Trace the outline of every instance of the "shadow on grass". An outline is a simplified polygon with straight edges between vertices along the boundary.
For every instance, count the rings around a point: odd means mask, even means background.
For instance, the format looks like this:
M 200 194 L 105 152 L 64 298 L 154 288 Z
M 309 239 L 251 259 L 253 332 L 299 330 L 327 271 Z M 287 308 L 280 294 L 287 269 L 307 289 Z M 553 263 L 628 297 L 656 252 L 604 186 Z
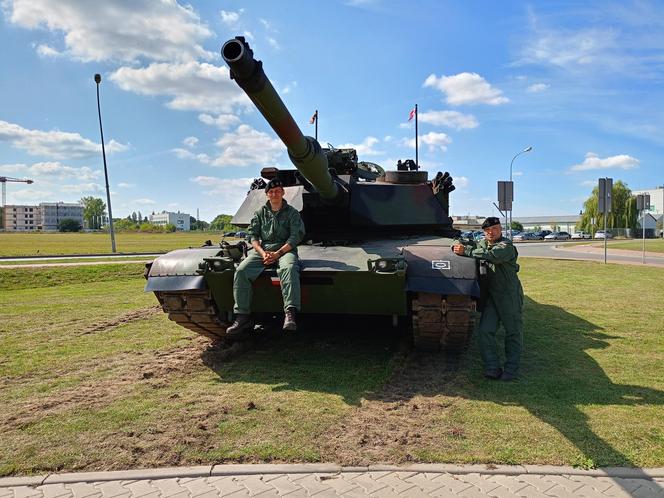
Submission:
M 284 333 L 280 329 L 268 331 L 251 345 L 249 351 L 229 361 L 213 347 L 202 353 L 203 363 L 217 373 L 219 382 L 226 383 L 246 382 L 271 385 L 273 391 L 290 391 L 317 392 L 339 395 L 348 405 L 359 406 L 361 399 L 369 393 L 381 388 L 390 378 L 398 351 L 406 350 L 403 331 L 393 328 L 389 319 L 382 317 L 362 317 L 354 319 L 337 316 L 327 316 L 307 320 L 303 318 L 298 320 L 300 330 L 295 333 Z

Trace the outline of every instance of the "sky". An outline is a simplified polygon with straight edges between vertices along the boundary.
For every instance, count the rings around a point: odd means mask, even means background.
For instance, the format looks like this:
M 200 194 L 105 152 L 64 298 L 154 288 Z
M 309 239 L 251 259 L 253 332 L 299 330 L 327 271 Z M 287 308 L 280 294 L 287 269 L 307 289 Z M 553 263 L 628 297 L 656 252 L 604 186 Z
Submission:
M 309 121 L 316 108 L 319 112 L 319 142 L 357 148 L 359 158 L 393 170 L 398 159 L 415 158 L 414 121 L 408 121 L 410 111 L 418 104 L 419 163 L 432 179 L 437 171 L 449 171 L 458 189 L 451 194 L 451 215 L 496 215 L 497 180 L 508 180 L 513 156 L 531 145 L 533 149 L 513 159 L 514 217 L 577 214 L 600 176 L 624 181 L 633 191 L 664 185 L 664 10 L 660 1 L 405 1 L 397 0 L 245 1 L 105 0 L 0 0 L 0 163 L 0 175 L 33 179 L 34 184 L 7 183 L 7 203 L 76 202 L 85 195 L 106 198 L 94 74 L 101 73 L 100 97 L 113 215 L 121 218 L 136 212 L 182 211 L 210 222 L 217 214 L 234 214 L 244 198 L 251 182 L 265 166 L 292 168 L 283 145 L 233 81 L 218 51 L 226 40 L 243 35 L 305 135 L 315 135 Z

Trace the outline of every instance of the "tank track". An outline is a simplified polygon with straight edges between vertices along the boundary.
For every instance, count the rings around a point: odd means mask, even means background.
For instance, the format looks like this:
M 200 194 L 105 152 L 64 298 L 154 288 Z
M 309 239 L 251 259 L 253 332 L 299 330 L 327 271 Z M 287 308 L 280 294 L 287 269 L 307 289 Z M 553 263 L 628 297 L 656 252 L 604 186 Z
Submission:
M 173 292 L 157 291 L 155 294 L 164 311 L 168 314 L 169 319 L 174 321 L 181 326 L 212 339 L 220 339 L 225 337 L 226 328 L 230 325 L 220 319 L 209 289 L 203 290 L 188 290 Z
M 411 304 L 413 339 L 417 350 L 436 351 L 441 349 L 447 352 L 462 352 L 468 344 L 474 330 L 476 302 L 469 296 L 460 296 L 454 295 L 446 296 L 430 293 L 417 293 L 413 295 Z

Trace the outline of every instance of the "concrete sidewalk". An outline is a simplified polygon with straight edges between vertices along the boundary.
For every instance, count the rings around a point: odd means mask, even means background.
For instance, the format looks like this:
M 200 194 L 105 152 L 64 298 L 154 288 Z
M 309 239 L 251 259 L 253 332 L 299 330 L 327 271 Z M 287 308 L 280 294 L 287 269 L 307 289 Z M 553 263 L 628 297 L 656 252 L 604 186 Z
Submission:
M 113 497 L 191 497 L 242 496 L 334 497 L 338 496 L 413 497 L 664 497 L 664 469 L 610 468 L 586 471 L 569 467 L 536 466 L 454 465 L 435 465 L 421 464 L 402 467 L 393 466 L 343 467 L 331 464 L 290 465 L 222 465 L 178 468 L 45 475 L 0 479 L 0 498 Z

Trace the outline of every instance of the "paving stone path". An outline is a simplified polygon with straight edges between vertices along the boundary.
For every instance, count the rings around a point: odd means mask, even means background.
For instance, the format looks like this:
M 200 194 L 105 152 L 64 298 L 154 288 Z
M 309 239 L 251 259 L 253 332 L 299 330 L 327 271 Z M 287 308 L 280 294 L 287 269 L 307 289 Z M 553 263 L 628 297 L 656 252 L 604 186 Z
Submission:
M 584 472 L 569 468 L 541 467 L 433 466 L 412 466 L 408 468 L 371 468 L 343 469 L 328 465 L 234 466 L 223 466 L 100 473 L 84 473 L 0 479 L 0 498 L 83 498 L 170 497 L 174 498 L 227 496 L 232 497 L 272 497 L 276 496 L 299 497 L 470 497 L 664 497 L 664 469 L 617 469 Z

